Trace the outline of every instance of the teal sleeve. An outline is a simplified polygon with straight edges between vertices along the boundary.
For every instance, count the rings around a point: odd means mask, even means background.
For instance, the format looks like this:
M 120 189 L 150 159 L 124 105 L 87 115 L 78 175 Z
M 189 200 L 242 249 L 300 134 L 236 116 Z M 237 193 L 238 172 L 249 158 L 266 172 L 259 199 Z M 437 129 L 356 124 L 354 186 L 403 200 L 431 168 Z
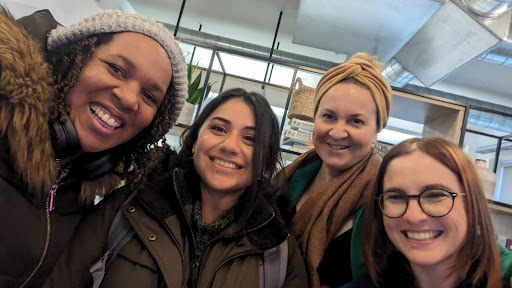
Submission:
M 365 264 L 362 246 L 362 238 L 364 222 L 364 208 L 361 208 L 355 213 L 353 229 L 352 233 L 350 255 L 351 261 L 352 275 L 353 281 L 362 278 L 368 275 L 367 268 Z
M 512 252 L 507 249 L 500 244 L 498 242 L 499 253 L 500 251 L 501 263 L 501 275 L 503 279 L 509 279 L 512 275 Z

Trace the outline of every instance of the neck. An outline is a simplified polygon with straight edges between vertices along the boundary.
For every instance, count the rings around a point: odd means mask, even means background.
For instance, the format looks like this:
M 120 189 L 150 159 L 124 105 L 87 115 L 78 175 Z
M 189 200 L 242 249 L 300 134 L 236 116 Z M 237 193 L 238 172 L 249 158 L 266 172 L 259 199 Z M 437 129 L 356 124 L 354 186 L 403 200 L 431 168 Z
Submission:
M 219 219 L 230 209 L 236 204 L 243 191 L 238 192 L 234 193 L 225 194 L 213 191 L 205 187 L 203 183 L 200 184 L 201 189 L 202 211 L 202 221 L 205 223 L 211 223 Z
M 419 288 L 449 288 L 456 287 L 459 283 L 463 281 L 465 273 L 463 273 L 460 271 L 453 271 L 456 273 L 450 273 L 452 265 L 430 265 L 426 266 L 412 265 L 411 266 Z
M 344 171 L 335 169 L 327 166 L 324 162 L 320 168 L 318 173 L 315 178 L 315 181 L 317 181 L 322 184 L 324 184 L 328 182 L 332 179 L 338 177 Z

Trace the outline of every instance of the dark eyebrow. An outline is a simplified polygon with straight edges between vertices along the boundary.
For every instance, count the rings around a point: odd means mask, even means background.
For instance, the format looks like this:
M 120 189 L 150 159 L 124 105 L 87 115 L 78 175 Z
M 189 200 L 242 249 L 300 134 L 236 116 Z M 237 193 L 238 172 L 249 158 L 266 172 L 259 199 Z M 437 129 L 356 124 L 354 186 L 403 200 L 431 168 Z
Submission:
M 428 185 L 424 187 L 423 187 L 422 191 L 433 190 L 442 189 L 440 190 L 445 190 L 450 192 L 454 192 L 453 189 L 450 188 L 444 185 L 440 184 L 430 184 L 432 185 Z
M 130 70 L 137 71 L 137 67 L 136 66 L 131 60 L 124 56 L 119 54 L 116 54 L 112 56 L 118 58 L 122 61 L 127 65 Z M 149 89 L 155 92 L 161 93 L 165 95 L 165 91 L 158 85 L 156 83 L 152 83 L 149 85 Z
M 211 120 L 217 120 L 225 123 L 231 125 L 231 121 L 222 117 L 218 116 L 213 116 Z M 255 130 L 255 127 L 251 126 L 248 126 L 244 127 L 244 129 Z
M 432 184 L 422 187 L 421 192 L 431 190 L 440 190 L 438 189 L 445 190 L 450 192 L 454 192 L 453 191 L 452 189 L 445 186 L 446 185 L 438 184 Z M 402 193 L 406 194 L 406 192 L 402 189 L 395 187 L 391 187 L 386 189 L 382 192 L 395 192 Z
M 355 114 L 351 114 L 350 117 L 362 117 L 367 118 L 367 116 L 363 114 L 359 113 L 353 113 Z
M 406 194 L 404 190 L 403 190 L 399 188 L 391 187 L 386 189 L 382 192 L 384 193 L 389 192 L 396 192 Z

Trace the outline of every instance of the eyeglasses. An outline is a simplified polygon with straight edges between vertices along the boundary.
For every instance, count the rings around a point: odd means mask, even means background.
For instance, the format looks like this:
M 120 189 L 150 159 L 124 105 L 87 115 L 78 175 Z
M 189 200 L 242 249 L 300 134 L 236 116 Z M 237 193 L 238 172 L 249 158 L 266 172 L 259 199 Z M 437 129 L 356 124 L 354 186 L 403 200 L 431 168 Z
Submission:
M 424 213 L 432 217 L 442 217 L 450 213 L 454 205 L 455 198 L 459 195 L 465 195 L 465 193 L 457 193 L 448 191 L 441 189 L 430 189 L 422 192 L 418 195 L 406 195 L 405 193 L 392 191 L 386 192 L 375 199 L 378 200 L 380 209 L 384 215 L 390 218 L 397 218 L 401 217 L 406 213 L 409 203 L 409 199 L 413 198 L 417 199 L 419 207 L 421 208 Z

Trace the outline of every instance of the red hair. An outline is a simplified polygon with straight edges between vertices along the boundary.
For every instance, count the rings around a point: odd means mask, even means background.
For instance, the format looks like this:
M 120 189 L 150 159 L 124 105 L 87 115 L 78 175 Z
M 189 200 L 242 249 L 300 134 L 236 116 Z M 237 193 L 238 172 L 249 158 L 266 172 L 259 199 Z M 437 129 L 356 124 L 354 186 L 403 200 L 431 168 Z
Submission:
M 474 274 L 465 276 L 474 284 L 483 277 L 487 277 L 487 287 L 501 287 L 501 279 L 500 272 L 501 266 L 499 252 L 494 237 L 493 226 L 490 217 L 486 199 L 480 182 L 472 162 L 460 147 L 446 140 L 436 137 L 409 139 L 393 147 L 384 157 L 378 174 L 375 188 L 373 194 L 373 199 L 378 198 L 383 192 L 383 180 L 388 166 L 394 159 L 420 151 L 435 159 L 448 168 L 457 176 L 460 184 L 467 196 L 463 197 L 467 213 L 467 231 L 466 240 L 458 254 L 456 263 L 450 272 L 467 271 L 474 262 L 476 266 Z M 367 211 L 363 236 L 363 253 L 373 282 L 378 286 L 379 275 L 386 266 L 387 254 L 397 251 L 385 232 L 383 221 L 383 215 L 376 200 L 370 202 Z M 403 263 L 408 267 L 410 263 Z

